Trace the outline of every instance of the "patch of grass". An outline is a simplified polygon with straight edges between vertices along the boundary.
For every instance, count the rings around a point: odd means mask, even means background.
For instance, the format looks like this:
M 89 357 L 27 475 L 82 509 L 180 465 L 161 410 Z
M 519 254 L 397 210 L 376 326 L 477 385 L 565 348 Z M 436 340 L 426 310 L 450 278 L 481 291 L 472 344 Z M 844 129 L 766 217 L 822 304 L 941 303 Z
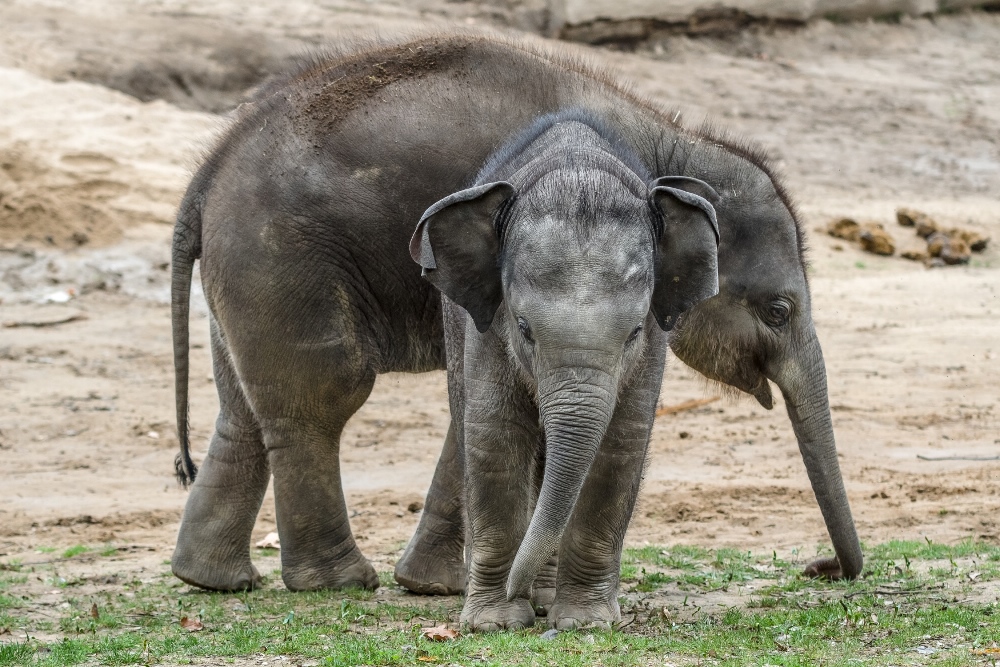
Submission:
M 76 665 L 87 661 L 90 655 L 90 644 L 85 641 L 67 639 L 63 639 L 62 641 L 48 645 L 49 654 L 45 662 L 49 664 L 58 665 Z
M 27 642 L 16 642 L 14 643 L 0 644 L 0 666 L 29 664 L 36 648 Z
M 972 557 L 982 557 L 1000 561 L 1000 547 L 972 540 L 966 540 L 950 545 L 926 540 L 922 542 L 914 541 L 892 541 L 866 549 L 869 560 L 930 559 L 934 560 Z
M 381 587 L 391 589 L 398 588 L 399 585 L 396 582 L 392 572 L 386 571 L 378 572 L 379 582 Z
M 546 666 L 700 664 L 727 667 L 762 665 L 955 665 L 976 664 L 972 651 L 993 646 L 1000 637 L 1000 605 L 975 602 L 973 592 L 1000 569 L 1000 547 L 970 541 L 947 546 L 926 542 L 890 542 L 865 548 L 867 563 L 863 576 L 854 582 L 826 582 L 801 578 L 802 562 L 737 550 L 688 547 L 627 549 L 622 560 L 623 627 L 613 631 L 561 632 L 553 639 L 543 639 L 544 621 L 527 631 L 465 636 L 449 642 L 430 642 L 421 635 L 420 626 L 457 622 L 463 600 L 459 597 L 421 597 L 401 593 L 386 571 L 379 576 L 386 590 L 292 593 L 272 587 L 241 594 L 207 593 L 177 585 L 166 566 L 152 582 L 132 581 L 114 589 L 66 598 L 68 608 L 45 608 L 46 614 L 58 614 L 58 640 L 0 643 L 0 666 L 55 667 L 82 664 L 118 665 L 231 661 L 244 656 L 273 662 L 279 655 L 325 665 L 408 665 L 425 663 Z M 24 627 L 31 637 L 46 623 L 29 613 L 10 626 L 0 611 L 0 627 Z M 199 619 L 205 629 L 193 632 L 181 626 L 180 618 Z M 6 595 L 17 602 L 17 583 L 8 575 Z M 722 593 L 731 606 L 708 605 Z
M 56 551 L 55 547 L 41 546 L 36 549 L 37 553 L 47 554 L 52 553 Z
M 62 558 L 69 558 L 86 553 L 91 550 L 87 547 L 82 545 L 76 545 L 66 549 L 62 554 Z

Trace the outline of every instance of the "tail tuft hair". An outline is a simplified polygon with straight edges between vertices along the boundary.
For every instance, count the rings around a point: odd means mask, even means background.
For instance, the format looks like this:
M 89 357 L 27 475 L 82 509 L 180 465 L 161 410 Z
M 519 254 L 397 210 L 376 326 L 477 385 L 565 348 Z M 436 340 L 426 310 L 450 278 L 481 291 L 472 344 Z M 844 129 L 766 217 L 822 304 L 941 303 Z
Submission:
M 197 476 L 198 468 L 189 457 L 185 465 L 184 458 L 181 453 L 178 453 L 174 460 L 175 475 L 178 481 L 184 489 L 188 489 Z

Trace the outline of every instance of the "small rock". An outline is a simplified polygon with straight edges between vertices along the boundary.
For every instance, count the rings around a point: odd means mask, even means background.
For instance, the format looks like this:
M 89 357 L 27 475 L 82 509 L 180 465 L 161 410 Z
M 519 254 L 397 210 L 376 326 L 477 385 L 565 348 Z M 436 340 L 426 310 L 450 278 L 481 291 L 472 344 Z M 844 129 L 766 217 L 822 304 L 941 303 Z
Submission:
M 945 245 L 948 241 L 947 235 L 940 233 L 934 233 L 927 238 L 928 250 L 928 255 L 931 257 L 939 257 Z
M 858 239 L 863 250 L 874 254 L 886 256 L 892 255 L 895 251 L 895 243 L 893 239 L 884 229 L 878 228 L 866 228 L 860 234 Z
M 256 543 L 257 548 L 265 549 L 269 548 L 272 549 L 280 549 L 280 539 L 278 533 L 274 532 L 269 532 L 263 539 Z
M 945 264 L 954 265 L 968 263 L 972 255 L 969 246 L 964 240 L 939 232 L 930 235 L 927 240 L 929 257 L 938 258 Z
M 414 501 L 407 506 L 407 510 L 412 513 L 416 513 L 422 510 L 424 506 L 422 502 L 418 501 Z
M 543 640 L 552 640 L 559 634 L 559 630 L 553 628 L 546 631 L 539 636 Z
M 861 232 L 861 226 L 854 220 L 850 218 L 842 218 L 830 223 L 827 229 L 828 234 L 836 238 L 840 238 L 852 242 L 857 240 Z
M 917 221 L 916 230 L 917 235 L 923 238 L 926 238 L 939 230 L 939 229 L 935 221 L 925 216 L 923 220 Z
M 967 244 L 972 252 L 982 252 L 987 246 L 990 239 L 986 236 L 978 231 L 966 228 L 954 228 L 948 232 L 950 237 L 960 239 Z
M 929 258 L 928 252 L 921 250 L 908 250 L 901 253 L 901 257 L 908 260 L 926 262 Z
M 72 288 L 68 288 L 63 290 L 59 290 L 46 295 L 41 300 L 42 303 L 66 303 L 76 296 L 76 290 Z
M 940 257 L 945 263 L 950 265 L 965 264 L 969 262 L 971 257 L 971 251 L 968 244 L 964 240 L 956 238 L 949 238 L 949 241 L 941 251 Z
M 911 227 L 915 226 L 915 217 L 923 215 L 923 214 L 913 210 L 903 208 L 901 209 L 897 209 L 896 213 L 897 221 L 900 226 Z
M 933 219 L 925 213 L 911 209 L 901 208 L 896 211 L 897 222 L 902 226 L 909 227 L 916 227 L 918 236 L 925 237 L 937 230 L 937 226 Z

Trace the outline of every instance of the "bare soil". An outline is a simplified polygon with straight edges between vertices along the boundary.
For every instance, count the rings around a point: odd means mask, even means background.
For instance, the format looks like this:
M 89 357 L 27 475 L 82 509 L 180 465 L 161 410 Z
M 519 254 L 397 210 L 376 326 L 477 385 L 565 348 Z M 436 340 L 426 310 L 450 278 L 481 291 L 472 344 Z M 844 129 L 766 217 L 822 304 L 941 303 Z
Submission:
M 110 544 L 121 548 L 113 561 L 78 560 L 76 568 L 123 580 L 166 567 L 186 496 L 173 479 L 174 431 L 168 296 L 169 220 L 200 154 L 225 125 L 224 114 L 250 87 L 300 49 L 365 28 L 390 33 L 417 27 L 517 22 L 472 4 L 314 3 L 189 3 L 178 0 L 79 2 L 27 0 L 0 5 L 0 47 L 0 543 L 0 562 L 52 560 L 48 548 Z M 898 240 L 914 233 L 895 224 L 897 206 L 926 211 L 945 226 L 974 226 L 994 239 L 968 266 L 933 269 L 895 257 L 877 257 L 816 230 L 809 235 L 814 312 L 828 367 L 833 416 L 849 495 L 863 541 L 918 538 L 952 543 L 969 537 L 1000 544 L 1000 211 L 1000 99 L 1000 14 L 968 13 L 894 23 L 816 24 L 796 30 L 753 30 L 713 40 L 678 37 L 642 44 L 633 52 L 587 49 L 586 55 L 658 102 L 681 110 L 696 123 L 706 116 L 761 143 L 782 170 L 810 231 L 842 216 L 881 221 Z M 632 545 L 681 543 L 810 556 L 829 542 L 782 405 L 768 413 L 751 400 L 722 399 L 658 419 L 642 496 L 628 540 Z M 378 570 L 391 570 L 419 516 L 407 508 L 426 493 L 448 419 L 444 374 L 383 376 L 344 436 L 341 453 L 353 529 Z M 203 301 L 196 295 L 192 328 L 192 425 L 196 459 L 204 454 L 217 410 Z M 667 406 L 716 395 L 716 390 L 671 359 L 660 400 Z M 258 518 L 255 540 L 276 528 L 270 494 Z M 145 66 L 147 90 L 121 81 Z M 54 594 L 38 583 L 40 604 Z

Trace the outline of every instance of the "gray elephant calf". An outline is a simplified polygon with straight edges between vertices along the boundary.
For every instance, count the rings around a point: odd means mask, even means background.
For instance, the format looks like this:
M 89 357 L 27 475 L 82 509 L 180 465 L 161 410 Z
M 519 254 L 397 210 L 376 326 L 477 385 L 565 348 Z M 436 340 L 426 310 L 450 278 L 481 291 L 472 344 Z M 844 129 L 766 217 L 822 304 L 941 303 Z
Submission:
M 344 423 L 366 401 L 378 373 L 449 368 L 452 423 L 418 535 L 397 568 L 397 579 L 418 590 L 447 592 L 464 587 L 462 480 L 469 457 L 468 499 L 474 542 L 467 621 L 480 628 L 528 623 L 525 590 L 552 547 L 561 546 L 553 616 L 566 624 L 613 619 L 616 557 L 634 497 L 665 352 L 665 335 L 649 316 L 669 327 L 683 308 L 711 292 L 712 208 L 719 219 L 720 294 L 697 305 L 678 323 L 672 344 L 680 357 L 706 374 L 770 400 L 766 376 L 781 386 L 839 559 L 816 565 L 833 576 L 855 576 L 862 561 L 836 458 L 821 357 L 812 326 L 798 227 L 783 192 L 755 153 L 705 134 L 693 133 L 576 61 L 506 41 L 466 36 L 438 37 L 397 44 L 375 44 L 319 59 L 266 89 L 240 116 L 195 176 L 180 207 L 173 247 L 173 319 L 180 478 L 193 483 L 172 561 L 173 573 L 192 585 L 221 590 L 246 589 L 260 581 L 249 557 L 250 534 L 269 479 L 273 474 L 283 579 L 290 590 L 379 585 L 377 576 L 352 539 L 341 483 L 338 453 Z M 188 302 L 194 261 L 200 257 L 221 413 L 199 476 L 187 450 Z M 411 248 L 427 279 L 406 252 L 415 226 L 428 208 Z M 538 478 L 542 482 L 532 525 L 526 526 Z M 463 325 L 468 316 L 482 329 L 493 318 L 486 334 Z M 489 234 L 494 204 L 500 228 Z
M 596 622 L 607 626 L 620 619 L 617 596 L 621 548 L 639 485 L 664 366 L 666 342 L 664 333 L 689 306 L 717 293 L 717 227 L 712 204 L 694 191 L 711 191 L 703 182 L 670 176 L 656 181 L 629 148 L 597 119 L 577 111 L 542 118 L 489 159 L 472 186 L 435 204 L 423 215 L 409 247 L 427 278 L 452 302 L 445 305 L 445 336 L 450 364 L 449 383 L 459 440 L 464 446 L 471 556 L 462 625 L 479 630 L 531 627 L 535 614 L 530 594 L 536 575 L 558 548 L 559 564 L 553 599 L 533 601 L 547 608 L 550 623 L 563 629 Z M 534 479 L 538 460 L 543 460 L 541 480 Z

